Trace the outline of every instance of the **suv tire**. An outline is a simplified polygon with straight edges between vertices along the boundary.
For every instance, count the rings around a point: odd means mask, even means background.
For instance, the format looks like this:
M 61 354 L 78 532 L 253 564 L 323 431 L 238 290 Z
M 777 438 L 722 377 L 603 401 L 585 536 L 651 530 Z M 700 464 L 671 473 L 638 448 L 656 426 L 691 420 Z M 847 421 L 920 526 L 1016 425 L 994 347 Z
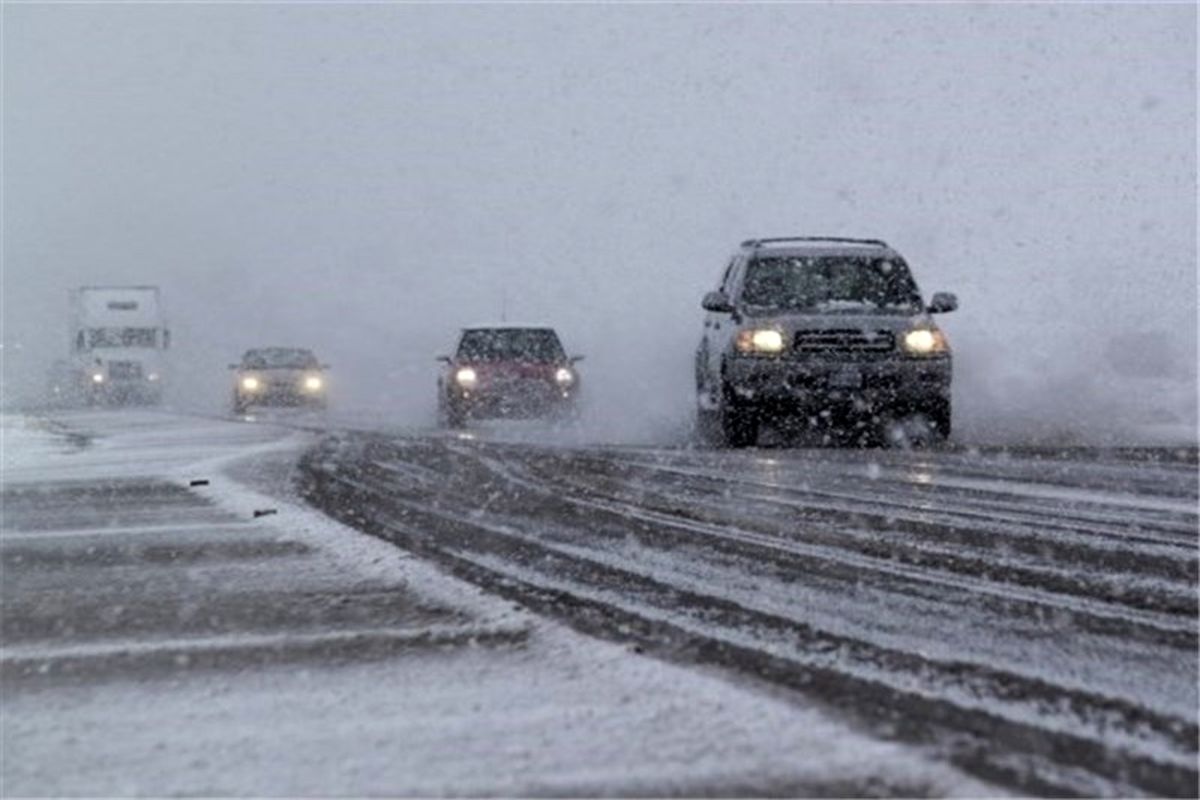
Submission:
M 703 374 L 697 369 L 697 392 L 710 398 L 709 403 L 717 408 L 706 408 L 702 405 L 698 405 L 696 413 L 697 434 L 702 442 L 718 447 L 741 448 L 754 446 L 757 441 L 760 425 L 760 416 L 757 410 L 737 403 L 732 392 L 722 381 L 720 392 L 711 392 L 703 380 Z
M 732 391 L 722 382 L 719 409 L 716 416 L 722 445 L 733 448 L 742 448 L 754 446 L 757 441 L 761 420 L 758 410 L 737 402 Z
M 754 446 L 757 442 L 760 420 L 756 411 L 749 409 L 727 404 L 722 409 L 720 413 L 720 421 L 721 435 L 725 446 L 735 448 L 742 448 Z
M 951 400 L 947 397 L 930 404 L 927 410 L 927 414 L 935 430 L 938 440 L 945 441 L 949 439 L 952 428 Z

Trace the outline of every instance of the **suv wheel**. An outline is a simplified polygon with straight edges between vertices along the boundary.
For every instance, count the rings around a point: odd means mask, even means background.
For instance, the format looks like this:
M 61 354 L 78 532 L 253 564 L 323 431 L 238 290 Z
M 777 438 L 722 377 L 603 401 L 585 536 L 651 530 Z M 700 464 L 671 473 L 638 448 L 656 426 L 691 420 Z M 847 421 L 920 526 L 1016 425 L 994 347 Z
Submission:
M 740 448 L 754 446 L 757 441 L 759 430 L 759 418 L 756 411 L 726 403 L 720 413 L 720 422 L 721 434 L 724 444 L 729 447 Z
M 760 416 L 757 410 L 738 402 L 727 385 L 722 381 L 719 406 L 716 417 L 721 443 L 726 447 L 741 448 L 754 446 L 757 441 L 760 425 Z
M 927 413 L 936 433 L 938 439 L 944 441 L 950 438 L 951 430 L 951 402 L 948 397 L 940 399 L 928 407 Z
M 703 373 L 697 370 L 697 405 L 696 418 L 697 432 L 701 441 L 720 447 L 745 448 L 756 444 L 760 426 L 760 416 L 757 410 L 738 403 L 722 379 L 719 391 L 712 391 L 703 379 Z

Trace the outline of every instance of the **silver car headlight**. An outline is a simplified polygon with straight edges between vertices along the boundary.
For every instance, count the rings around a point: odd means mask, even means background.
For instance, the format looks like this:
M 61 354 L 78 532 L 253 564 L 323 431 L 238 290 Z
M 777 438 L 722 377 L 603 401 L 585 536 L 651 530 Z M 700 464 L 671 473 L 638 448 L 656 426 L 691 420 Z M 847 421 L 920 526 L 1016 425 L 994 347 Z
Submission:
M 259 389 L 261 384 L 258 378 L 254 376 L 246 376 L 241 381 L 241 386 L 244 390 L 253 392 Z

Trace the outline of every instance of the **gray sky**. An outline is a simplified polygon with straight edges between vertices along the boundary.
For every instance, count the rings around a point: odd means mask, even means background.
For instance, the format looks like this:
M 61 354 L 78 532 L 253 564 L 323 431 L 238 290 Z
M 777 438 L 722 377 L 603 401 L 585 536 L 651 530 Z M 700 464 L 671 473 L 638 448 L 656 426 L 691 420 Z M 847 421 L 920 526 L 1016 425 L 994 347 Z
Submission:
M 308 343 L 335 365 L 341 400 L 420 422 L 432 407 L 434 364 L 458 325 L 509 316 L 558 323 L 569 350 L 586 353 L 588 389 L 617 433 L 676 424 L 691 403 L 691 354 L 700 332 L 699 300 L 734 245 L 746 236 L 814 233 L 883 237 L 906 254 L 924 291 L 957 290 L 963 309 L 944 319 L 958 358 L 958 410 L 970 424 L 1029 419 L 1196 417 L 1196 8 L 1189 5 L 502 6 L 213 4 L 209 5 L 4 5 L 3 337 L 25 347 L 4 369 L 16 383 L 65 350 L 66 288 L 86 283 L 157 283 L 172 315 L 187 402 L 217 407 L 227 399 L 225 363 L 255 344 Z M 1130 395 L 1167 397 L 1152 408 Z

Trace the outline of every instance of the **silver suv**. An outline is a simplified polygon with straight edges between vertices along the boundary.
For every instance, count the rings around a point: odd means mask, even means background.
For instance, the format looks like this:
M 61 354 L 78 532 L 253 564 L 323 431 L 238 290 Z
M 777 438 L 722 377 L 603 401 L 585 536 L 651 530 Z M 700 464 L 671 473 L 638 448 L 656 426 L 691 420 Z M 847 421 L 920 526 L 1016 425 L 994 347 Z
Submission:
M 935 293 L 926 306 L 903 258 L 884 242 L 872 239 L 796 237 L 744 241 L 725 269 L 718 289 L 706 295 L 701 306 L 707 311 L 695 366 L 700 431 L 726 446 L 741 447 L 755 445 L 762 421 L 785 422 L 855 434 L 857 440 L 876 439 L 894 423 L 920 422 L 934 438 L 950 436 L 952 358 L 946 338 L 929 315 L 955 310 L 958 299 L 951 293 Z

